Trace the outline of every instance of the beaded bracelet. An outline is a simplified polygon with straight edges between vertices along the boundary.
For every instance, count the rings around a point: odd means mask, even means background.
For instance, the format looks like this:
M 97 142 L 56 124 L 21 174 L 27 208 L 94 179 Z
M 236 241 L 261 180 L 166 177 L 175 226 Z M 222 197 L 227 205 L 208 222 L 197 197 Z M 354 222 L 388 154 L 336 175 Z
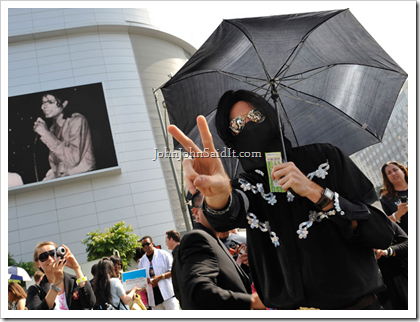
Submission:
M 229 197 L 229 201 L 228 205 L 226 209 L 219 210 L 215 210 L 208 207 L 205 201 L 204 199 L 203 201 L 203 210 L 204 210 L 210 214 L 213 215 L 222 215 L 228 212 L 229 211 L 232 204 L 232 194 L 230 194 Z
M 401 220 L 397 218 L 395 213 L 393 213 L 392 216 L 395 220 L 397 223 L 401 223 Z

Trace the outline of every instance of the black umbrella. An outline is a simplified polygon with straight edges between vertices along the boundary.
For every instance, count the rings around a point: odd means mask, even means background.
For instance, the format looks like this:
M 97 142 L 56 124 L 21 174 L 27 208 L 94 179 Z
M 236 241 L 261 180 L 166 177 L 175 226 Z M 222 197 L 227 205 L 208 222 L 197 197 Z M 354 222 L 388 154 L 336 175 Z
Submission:
M 214 118 L 218 101 L 224 91 L 243 89 L 251 90 L 265 97 L 275 107 L 284 124 L 284 133 L 294 147 L 314 143 L 330 143 L 340 148 L 348 155 L 381 141 L 385 129 L 399 93 L 407 75 L 377 43 L 349 11 L 349 9 L 241 19 L 224 20 L 205 43 L 189 60 L 161 89 L 165 100 L 170 121 L 198 143 L 200 138 L 196 125 L 196 116 L 204 115 L 208 120 L 217 148 L 221 149 L 224 145 L 218 137 L 214 125 Z

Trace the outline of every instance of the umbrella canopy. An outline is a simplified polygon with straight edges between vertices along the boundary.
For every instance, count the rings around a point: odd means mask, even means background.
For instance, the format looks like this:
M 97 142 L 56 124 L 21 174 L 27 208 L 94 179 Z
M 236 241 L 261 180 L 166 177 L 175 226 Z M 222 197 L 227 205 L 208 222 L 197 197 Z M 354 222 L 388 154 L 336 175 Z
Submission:
M 224 20 L 204 44 L 175 75 L 161 88 L 171 123 L 176 125 L 193 140 L 199 142 L 199 133 L 196 127 L 196 116 L 205 115 L 215 140 L 216 149 L 225 146 L 217 136 L 214 121 L 218 100 L 228 90 L 244 89 L 253 91 L 265 97 L 273 106 L 277 105 L 279 116 L 283 120 L 285 136 L 292 142 L 292 146 L 300 146 L 312 143 L 330 143 L 340 148 L 348 155 L 381 141 L 385 129 L 401 88 L 408 76 L 377 43 L 349 11 L 349 9 L 320 12 L 228 20 Z
M 31 279 L 29 275 L 26 271 L 26 270 L 20 267 L 10 266 L 12 267 L 8 267 L 8 272 L 9 276 L 8 279 L 11 279 L 23 281 L 30 281 Z

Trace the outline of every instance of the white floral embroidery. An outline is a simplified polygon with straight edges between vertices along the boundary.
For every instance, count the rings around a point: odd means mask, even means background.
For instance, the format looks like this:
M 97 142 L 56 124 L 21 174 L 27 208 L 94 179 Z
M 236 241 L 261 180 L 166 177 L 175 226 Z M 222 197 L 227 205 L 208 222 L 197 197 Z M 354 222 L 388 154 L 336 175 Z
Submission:
M 240 187 L 245 191 L 249 191 L 250 190 L 255 194 L 260 193 L 264 200 L 266 200 L 270 205 L 274 205 L 277 201 L 276 196 L 271 192 L 266 194 L 262 183 L 257 183 L 256 186 L 252 185 L 247 181 L 245 179 L 239 178 L 238 181 L 240 183 Z
M 268 232 L 272 243 L 276 247 L 280 246 L 280 242 L 279 239 L 274 231 L 272 231 L 270 225 L 268 221 L 266 221 L 263 223 L 261 223 L 255 214 L 248 212 L 247 215 L 248 223 L 251 229 L 259 228 L 262 232 Z
M 334 194 L 334 206 L 337 212 L 341 214 L 342 215 L 346 214 L 345 213 L 344 210 L 343 212 L 340 206 L 339 199 L 339 195 L 336 191 Z
M 297 233 L 300 239 L 306 239 L 309 232 L 308 233 L 308 229 L 312 226 L 314 221 L 320 222 L 325 218 L 329 219 L 329 216 L 335 215 L 336 211 L 334 209 L 327 212 L 316 212 L 311 210 L 309 216 L 309 220 L 301 223 L 298 230 L 297 229 Z
M 308 174 L 307 176 L 311 181 L 315 175 L 316 177 L 320 178 L 325 179 L 326 175 L 328 175 L 327 169 L 328 171 L 330 167 L 327 159 L 327 162 L 320 165 L 317 170 Z
M 258 169 L 255 169 L 255 172 L 263 177 L 264 177 L 264 172 Z

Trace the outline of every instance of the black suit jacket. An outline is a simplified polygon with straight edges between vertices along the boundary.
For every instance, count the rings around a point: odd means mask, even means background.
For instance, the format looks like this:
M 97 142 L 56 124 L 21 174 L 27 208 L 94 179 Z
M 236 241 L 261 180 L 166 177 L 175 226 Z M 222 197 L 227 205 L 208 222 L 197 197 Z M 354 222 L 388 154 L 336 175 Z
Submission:
M 172 253 L 173 259 L 171 274 L 175 297 L 180 301 L 181 297 L 181 295 L 178 283 L 177 277 L 177 273 L 176 269 L 174 269 L 176 265 L 177 254 L 179 249 L 179 244 L 173 249 Z
M 67 304 L 70 310 L 77 310 L 90 309 L 95 304 L 96 298 L 89 282 L 86 282 L 83 288 L 79 287 L 76 282 L 76 276 L 64 272 L 64 284 Z M 29 310 L 49 310 L 49 308 L 45 298 L 50 289 L 50 284 L 48 281 L 45 275 L 38 286 L 28 288 L 27 301 L 26 303 Z M 63 287 L 62 283 L 59 287 Z
M 211 233 L 210 231 L 200 224 L 196 224 L 195 229 L 183 236 L 178 252 L 175 265 L 176 275 L 181 295 L 181 306 L 183 310 L 199 310 L 204 309 L 208 310 L 215 309 L 220 310 L 225 309 L 229 310 L 234 309 L 239 309 L 243 310 L 250 309 L 251 299 L 251 286 L 248 277 L 245 273 L 236 263 L 222 242 Z

